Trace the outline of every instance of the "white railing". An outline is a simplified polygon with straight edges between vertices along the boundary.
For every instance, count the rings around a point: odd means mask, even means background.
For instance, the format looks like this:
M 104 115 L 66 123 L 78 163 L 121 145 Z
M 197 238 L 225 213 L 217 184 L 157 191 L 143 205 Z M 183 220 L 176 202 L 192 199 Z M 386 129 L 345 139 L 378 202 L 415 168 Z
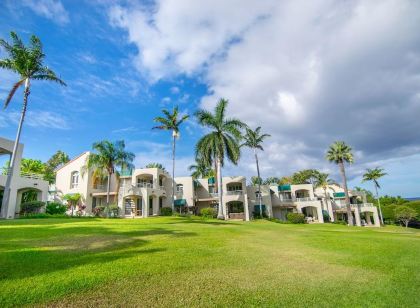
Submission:
M 152 183 L 144 182 L 138 182 L 136 186 L 139 188 L 153 188 L 153 184 Z
M 211 197 L 217 197 L 220 195 L 217 193 L 209 193 Z
M 226 191 L 225 194 L 228 195 L 242 195 L 243 193 L 243 191 L 241 190 L 237 190 L 233 191 Z
M 141 191 L 140 191 L 139 187 L 131 185 L 126 185 L 128 186 L 121 186 L 119 192 L 120 192 L 120 196 L 133 195 L 141 195 Z
M 293 199 L 288 199 L 284 198 L 279 200 L 281 201 L 279 202 L 283 202 L 286 203 L 287 202 L 288 203 L 293 202 Z
M 302 198 L 296 198 L 296 201 L 299 202 L 305 202 L 312 201 L 316 201 L 316 199 L 314 198 L 309 197 L 306 197 Z
M 105 190 L 106 189 L 106 185 L 100 184 L 101 185 L 96 185 L 92 188 L 100 190 Z

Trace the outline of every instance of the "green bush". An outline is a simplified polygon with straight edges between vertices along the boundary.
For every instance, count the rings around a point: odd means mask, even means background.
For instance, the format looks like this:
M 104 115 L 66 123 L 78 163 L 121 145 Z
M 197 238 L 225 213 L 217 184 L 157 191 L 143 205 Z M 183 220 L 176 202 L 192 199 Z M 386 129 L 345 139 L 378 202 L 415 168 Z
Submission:
M 334 224 L 343 225 L 347 225 L 347 222 L 343 220 L 334 220 L 336 221 L 332 222 Z
M 46 213 L 49 214 L 53 215 L 56 214 L 65 214 L 65 213 L 67 210 L 67 206 L 57 202 L 49 202 L 46 206 Z
M 161 208 L 160 212 L 161 216 L 172 216 L 173 213 L 172 208 L 168 207 L 165 207 Z
M 96 206 L 96 207 L 92 209 L 92 214 L 93 212 L 94 216 L 98 217 L 103 216 L 104 208 L 106 207 L 102 206 Z
M 210 207 L 208 207 L 200 210 L 200 213 L 201 217 L 206 218 L 216 218 L 217 216 L 217 212 L 214 208 Z
M 114 204 L 110 204 L 109 206 L 104 206 L 103 214 L 107 217 L 118 217 L 119 212 L 119 208 L 118 205 Z
M 32 201 L 30 202 L 25 202 L 20 205 L 20 214 L 27 215 L 25 214 L 39 213 L 40 209 L 45 206 L 45 203 L 41 201 Z
M 287 216 L 287 220 L 291 223 L 297 224 L 301 224 L 305 223 L 305 218 L 304 214 L 300 213 L 288 213 Z

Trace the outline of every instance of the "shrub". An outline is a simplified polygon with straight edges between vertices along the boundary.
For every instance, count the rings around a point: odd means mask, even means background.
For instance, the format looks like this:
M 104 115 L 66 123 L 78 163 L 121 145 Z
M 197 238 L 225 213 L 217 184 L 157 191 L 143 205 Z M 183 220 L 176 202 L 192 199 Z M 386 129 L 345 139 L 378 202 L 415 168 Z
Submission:
M 297 224 L 301 224 L 305 223 L 305 218 L 304 214 L 300 213 L 288 213 L 287 216 L 287 220 L 291 223 Z
M 332 223 L 334 224 L 343 225 L 347 225 L 347 222 L 343 220 L 336 220 Z
M 118 205 L 114 204 L 110 204 L 109 206 L 104 206 L 104 208 L 103 213 L 108 217 L 118 217 L 119 212 L 119 208 Z
M 94 216 L 98 217 L 103 215 L 104 210 L 104 206 L 96 206 L 96 207 L 92 209 L 92 212 Z
M 29 202 L 25 202 L 20 205 L 20 213 L 24 215 L 32 213 L 39 213 L 40 209 L 44 206 L 45 206 L 45 203 L 41 201 L 33 201 Z
M 67 206 L 57 202 L 49 202 L 46 206 L 46 213 L 49 214 L 53 215 L 56 214 L 65 214 L 65 213 L 67 210 Z
M 27 214 L 24 216 L 20 218 L 27 219 L 38 219 L 55 218 L 69 218 L 71 217 L 64 214 L 53 214 L 53 215 L 45 213 L 29 213 L 31 214 Z
M 172 208 L 168 207 L 163 207 L 160 212 L 162 216 L 172 216 L 173 213 Z
M 210 207 L 208 207 L 200 210 L 200 213 L 201 217 L 206 218 L 216 218 L 217 216 L 217 212 L 214 208 Z

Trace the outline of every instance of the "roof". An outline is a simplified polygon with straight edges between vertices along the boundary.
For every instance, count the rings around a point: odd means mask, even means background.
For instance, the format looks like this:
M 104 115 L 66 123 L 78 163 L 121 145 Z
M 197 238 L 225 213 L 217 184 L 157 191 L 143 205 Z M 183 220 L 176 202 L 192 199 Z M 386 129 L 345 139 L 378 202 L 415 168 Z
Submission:
M 89 153 L 89 151 L 86 151 L 84 152 L 72 159 L 68 162 L 61 166 L 56 169 L 55 168 L 55 172 L 57 172 L 61 169 L 73 162 L 82 156 L 87 153 Z

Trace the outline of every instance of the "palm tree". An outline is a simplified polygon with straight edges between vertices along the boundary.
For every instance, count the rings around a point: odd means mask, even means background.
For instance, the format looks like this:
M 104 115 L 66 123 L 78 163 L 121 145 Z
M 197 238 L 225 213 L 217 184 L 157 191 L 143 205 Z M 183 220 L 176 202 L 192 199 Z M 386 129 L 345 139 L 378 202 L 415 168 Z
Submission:
M 379 210 L 381 223 L 384 224 L 383 219 L 381 208 L 380 199 L 379 200 L 378 189 L 380 189 L 381 188 L 378 181 L 383 176 L 387 175 L 387 173 L 385 173 L 383 168 L 375 167 L 377 168 L 371 169 L 368 168 L 363 176 L 363 178 L 362 182 L 371 181 L 374 183 L 375 190 L 376 194 L 376 198 L 378 203 Z
M 221 98 L 214 110 L 214 114 L 208 111 L 200 109 L 195 114 L 199 123 L 206 128 L 210 129 L 211 131 L 200 139 L 196 146 L 196 156 L 201 156 L 210 166 L 212 161 L 214 161 L 216 165 L 219 204 L 218 209 L 218 219 L 227 219 L 226 209 L 223 209 L 222 197 L 223 193 L 222 188 L 222 176 L 221 169 L 224 164 L 226 158 L 234 164 L 236 165 L 240 157 L 240 147 L 239 143 L 242 137 L 240 129 L 247 126 L 244 123 L 237 119 L 233 118 L 226 119 L 226 108 L 228 101 Z
M 214 176 L 214 172 L 213 170 L 202 157 L 196 157 L 195 160 L 195 164 L 190 165 L 188 168 L 192 172 L 191 176 L 195 179 L 200 178 L 212 177 Z
M 107 210 L 109 214 L 111 176 L 116 173 L 116 166 L 124 166 L 130 170 L 134 167 L 132 163 L 135 157 L 134 154 L 125 150 L 125 144 L 123 140 L 113 142 L 105 140 L 103 141 L 94 143 L 91 148 L 98 153 L 91 153 L 87 159 L 85 165 L 82 169 L 82 174 L 93 169 L 93 179 L 103 179 L 105 174 L 107 177 L 107 195 L 106 200 Z
M 9 70 L 19 75 L 19 80 L 14 84 L 5 101 L 4 108 L 6 109 L 11 101 L 18 88 L 24 85 L 24 90 L 23 105 L 19 122 L 16 136 L 9 167 L 11 171 L 7 177 L 2 205 L 2 217 L 7 216 L 7 205 L 9 200 L 10 190 L 10 186 L 12 181 L 13 171 L 15 167 L 16 153 L 20 138 L 23 123 L 25 118 L 30 90 L 31 80 L 40 80 L 53 81 L 62 85 L 66 85 L 55 73 L 43 64 L 45 55 L 42 49 L 42 45 L 38 37 L 31 35 L 29 46 L 25 46 L 21 39 L 14 32 L 10 32 L 12 44 L 0 38 L 0 46 L 5 50 L 9 57 L 5 59 L 0 59 L 0 68 Z
M 172 113 L 164 108 L 162 111 L 165 117 L 157 117 L 153 120 L 161 124 L 152 128 L 154 129 L 167 130 L 172 131 L 172 160 L 173 162 L 172 167 L 172 187 L 171 206 L 173 210 L 174 208 L 175 182 L 175 158 L 176 140 L 179 136 L 180 127 L 183 122 L 189 118 L 189 115 L 184 115 L 180 117 L 178 109 L 178 106 L 173 108 Z
M 160 169 L 164 171 L 165 171 L 165 167 L 160 163 L 155 162 L 151 163 L 150 163 L 145 166 L 145 168 L 155 168 Z
M 325 202 L 327 209 L 330 212 L 332 212 L 331 208 L 330 210 L 329 207 L 332 206 L 328 203 L 329 197 L 329 195 L 327 191 L 329 185 L 335 184 L 335 182 L 331 179 L 329 178 L 329 174 L 320 172 L 318 172 L 315 176 L 315 182 L 314 184 L 316 188 L 320 187 L 324 190 Z M 331 221 L 334 221 L 334 217 L 330 217 Z
M 262 134 L 261 131 L 261 127 L 257 127 L 255 130 L 249 129 L 251 128 L 246 127 L 244 138 L 245 142 L 240 146 L 245 146 L 252 149 L 254 153 L 256 163 L 257 175 L 258 179 L 261 179 L 259 167 L 259 163 L 258 159 L 257 150 L 265 151 L 263 150 L 262 144 L 265 138 L 270 137 L 270 135 L 268 134 Z M 262 200 L 261 185 L 261 181 L 259 181 L 258 186 L 258 192 L 260 217 L 262 218 L 263 217 L 262 208 Z
M 326 159 L 330 162 L 336 163 L 339 167 L 340 173 L 342 178 L 343 186 L 345 193 L 345 199 L 349 225 L 352 226 L 354 225 L 353 218 L 350 205 L 350 201 L 348 191 L 347 182 L 344 163 L 346 162 L 350 164 L 354 161 L 353 159 L 352 148 L 343 141 L 337 141 L 332 144 L 328 150 L 326 155 Z

